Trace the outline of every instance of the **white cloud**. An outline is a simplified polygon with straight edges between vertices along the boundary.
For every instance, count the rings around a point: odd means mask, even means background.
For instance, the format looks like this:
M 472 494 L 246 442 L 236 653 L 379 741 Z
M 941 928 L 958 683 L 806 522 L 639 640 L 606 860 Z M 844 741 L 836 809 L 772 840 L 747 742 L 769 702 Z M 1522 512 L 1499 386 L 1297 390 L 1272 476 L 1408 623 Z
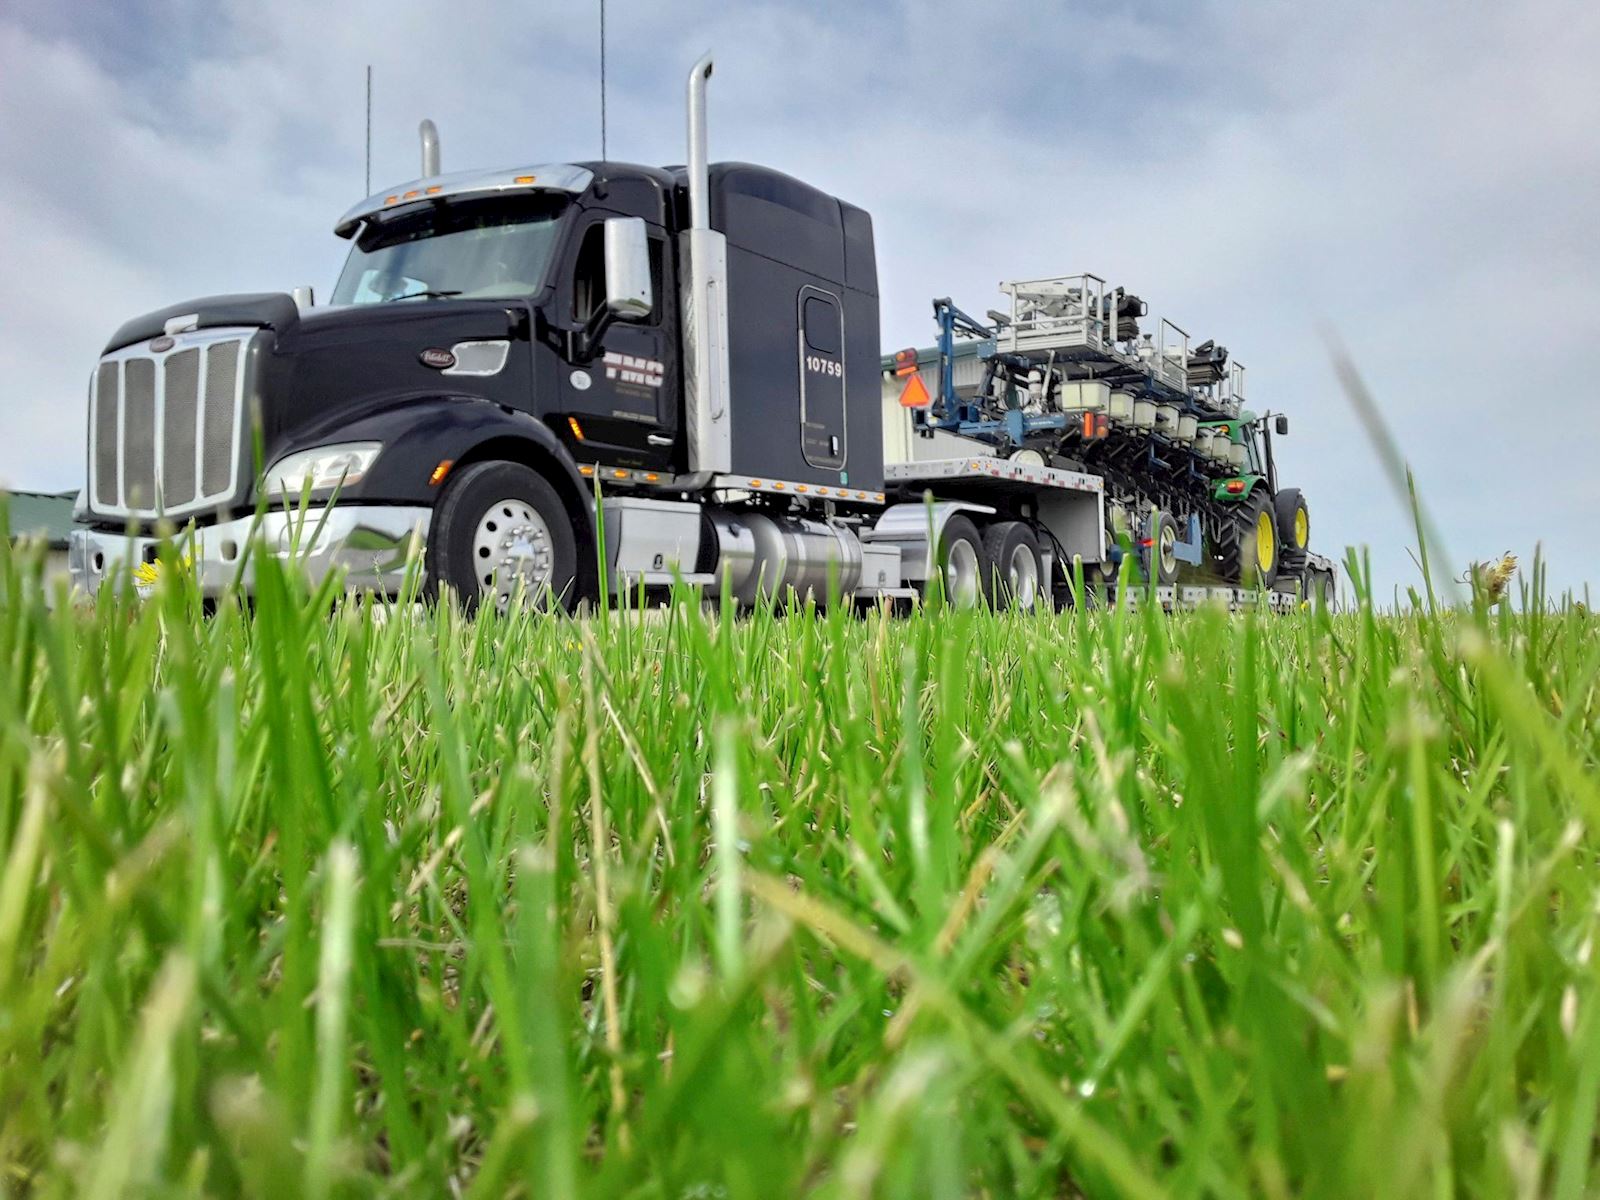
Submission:
M 1600 7 L 1557 0 L 1511 4 L 1187 5 L 1100 17 L 1051 5 L 651 5 L 611 0 L 610 127 L 612 156 L 667 163 L 682 158 L 681 77 L 702 48 L 715 48 L 713 154 L 769 162 L 870 208 L 878 234 L 886 347 L 929 338 L 928 298 L 944 294 L 981 313 L 1001 278 L 1089 268 L 1130 286 L 1197 338 L 1217 337 L 1250 366 L 1256 399 L 1291 412 L 1295 431 L 1282 449 L 1286 474 L 1308 491 L 1323 548 L 1371 542 L 1381 582 L 1412 579 L 1406 525 L 1334 380 L 1319 328 L 1330 324 L 1351 347 L 1410 458 L 1453 551 L 1477 558 L 1546 541 L 1558 584 L 1595 578 L 1600 542 L 1590 515 L 1600 428 L 1588 367 L 1600 335 L 1600 249 L 1589 214 L 1600 191 L 1600 92 L 1589 82 L 1600 45 Z M 362 186 L 362 68 L 376 65 L 374 187 L 414 172 L 416 119 L 439 120 L 447 167 L 598 156 L 594 5 L 455 4 L 445 20 L 435 5 L 153 2 L 63 14 L 35 1 L 0 23 L 0 154 L 10 183 L 0 195 L 0 376 L 7 404 L 0 477 L 35 486 L 68 486 L 80 476 L 84 380 L 107 333 L 136 312 L 207 292 L 331 285 L 343 248 L 328 229 Z

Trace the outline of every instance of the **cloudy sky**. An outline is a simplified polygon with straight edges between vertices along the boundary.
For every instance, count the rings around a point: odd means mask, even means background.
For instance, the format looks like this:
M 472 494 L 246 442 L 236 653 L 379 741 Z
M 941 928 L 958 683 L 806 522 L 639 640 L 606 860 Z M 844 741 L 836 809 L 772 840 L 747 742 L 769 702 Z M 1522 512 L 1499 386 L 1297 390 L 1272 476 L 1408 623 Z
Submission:
M 886 349 L 930 340 L 929 298 L 948 294 L 976 313 L 998 304 L 998 280 L 1091 270 L 1138 292 L 1200 341 L 1214 336 L 1250 367 L 1252 400 L 1293 414 L 1282 474 L 1308 493 L 1319 549 L 1368 545 L 1383 589 L 1413 583 L 1412 535 L 1330 366 L 1329 330 L 1351 350 L 1412 466 L 1450 550 L 1462 560 L 1545 546 L 1557 586 L 1600 585 L 1600 231 L 1600 5 L 1588 0 L 1499 3 L 960 3 L 944 0 L 708 4 L 608 0 L 609 149 L 612 157 L 655 163 L 682 161 L 682 77 L 702 50 L 714 49 L 712 157 L 764 161 L 869 208 L 877 226 Z M 440 125 L 446 170 L 599 156 L 597 4 L 456 0 L 448 6 L 364 0 L 9 0 L 0 7 L 0 483 L 62 489 L 82 482 L 85 383 L 104 338 L 128 316 L 194 296 L 312 284 L 326 296 L 343 258 L 332 220 L 363 193 L 364 67 L 374 65 L 373 188 L 416 175 L 416 122 L 429 115 Z

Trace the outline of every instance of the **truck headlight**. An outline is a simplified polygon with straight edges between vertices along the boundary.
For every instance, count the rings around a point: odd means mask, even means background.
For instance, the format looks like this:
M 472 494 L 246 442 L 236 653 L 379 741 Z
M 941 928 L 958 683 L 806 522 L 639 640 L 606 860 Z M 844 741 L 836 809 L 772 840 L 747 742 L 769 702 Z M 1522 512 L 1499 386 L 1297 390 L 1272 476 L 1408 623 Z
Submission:
M 270 498 L 286 497 L 292 503 L 308 489 L 312 496 L 329 494 L 335 489 L 345 490 L 359 482 L 371 468 L 382 449 L 382 443 L 360 442 L 317 447 L 284 456 L 267 470 L 264 482 Z

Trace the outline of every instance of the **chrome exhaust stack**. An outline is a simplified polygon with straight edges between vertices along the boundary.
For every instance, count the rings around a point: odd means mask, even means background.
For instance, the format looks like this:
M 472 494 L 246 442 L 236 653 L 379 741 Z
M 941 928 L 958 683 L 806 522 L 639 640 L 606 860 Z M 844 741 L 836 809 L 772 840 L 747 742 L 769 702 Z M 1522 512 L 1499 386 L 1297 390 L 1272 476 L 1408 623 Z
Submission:
M 687 80 L 687 148 L 686 171 L 690 205 L 690 228 L 680 234 L 680 252 L 690 269 L 683 276 L 681 300 L 688 471 L 687 487 L 707 486 L 715 475 L 731 471 L 731 416 L 728 403 L 729 365 L 726 241 L 723 234 L 711 229 L 705 91 L 714 63 L 709 51 L 692 67 Z
M 709 229 L 709 187 L 707 153 L 706 85 L 715 67 L 710 52 L 697 61 L 689 74 L 687 88 L 687 170 L 690 206 L 690 227 L 699 230 Z
M 432 119 L 424 119 L 419 126 L 419 133 L 421 145 L 421 177 L 427 178 L 439 175 L 441 171 L 440 142 L 436 127 Z

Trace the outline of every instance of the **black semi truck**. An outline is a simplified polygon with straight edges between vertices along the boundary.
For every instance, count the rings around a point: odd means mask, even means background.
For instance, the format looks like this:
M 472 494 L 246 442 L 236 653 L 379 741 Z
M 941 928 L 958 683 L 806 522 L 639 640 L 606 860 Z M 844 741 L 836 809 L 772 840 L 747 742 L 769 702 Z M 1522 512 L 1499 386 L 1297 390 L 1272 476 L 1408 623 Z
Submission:
M 688 76 L 688 164 L 664 168 L 600 161 L 442 175 L 432 122 L 422 123 L 423 176 L 358 203 L 334 227 L 352 246 L 329 305 L 313 308 L 308 293 L 221 296 L 186 302 L 126 322 L 110 340 L 90 383 L 87 481 L 69 559 L 75 580 L 89 592 L 125 572 L 148 586 L 161 570 L 160 538 L 181 538 L 180 560 L 209 595 L 251 581 L 250 553 L 298 557 L 313 574 L 343 570 L 349 587 L 395 592 L 419 552 L 429 594 L 450 588 L 469 606 L 555 599 L 568 606 L 604 590 L 687 582 L 746 604 L 785 594 L 912 598 L 942 572 L 948 599 L 1027 607 L 1063 597 L 1072 558 L 1098 568 L 1115 559 L 1103 478 L 957 437 L 885 463 L 885 423 L 912 420 L 884 391 L 872 222 L 867 212 L 782 173 L 746 163 L 706 163 L 705 89 L 713 68 L 708 54 Z

